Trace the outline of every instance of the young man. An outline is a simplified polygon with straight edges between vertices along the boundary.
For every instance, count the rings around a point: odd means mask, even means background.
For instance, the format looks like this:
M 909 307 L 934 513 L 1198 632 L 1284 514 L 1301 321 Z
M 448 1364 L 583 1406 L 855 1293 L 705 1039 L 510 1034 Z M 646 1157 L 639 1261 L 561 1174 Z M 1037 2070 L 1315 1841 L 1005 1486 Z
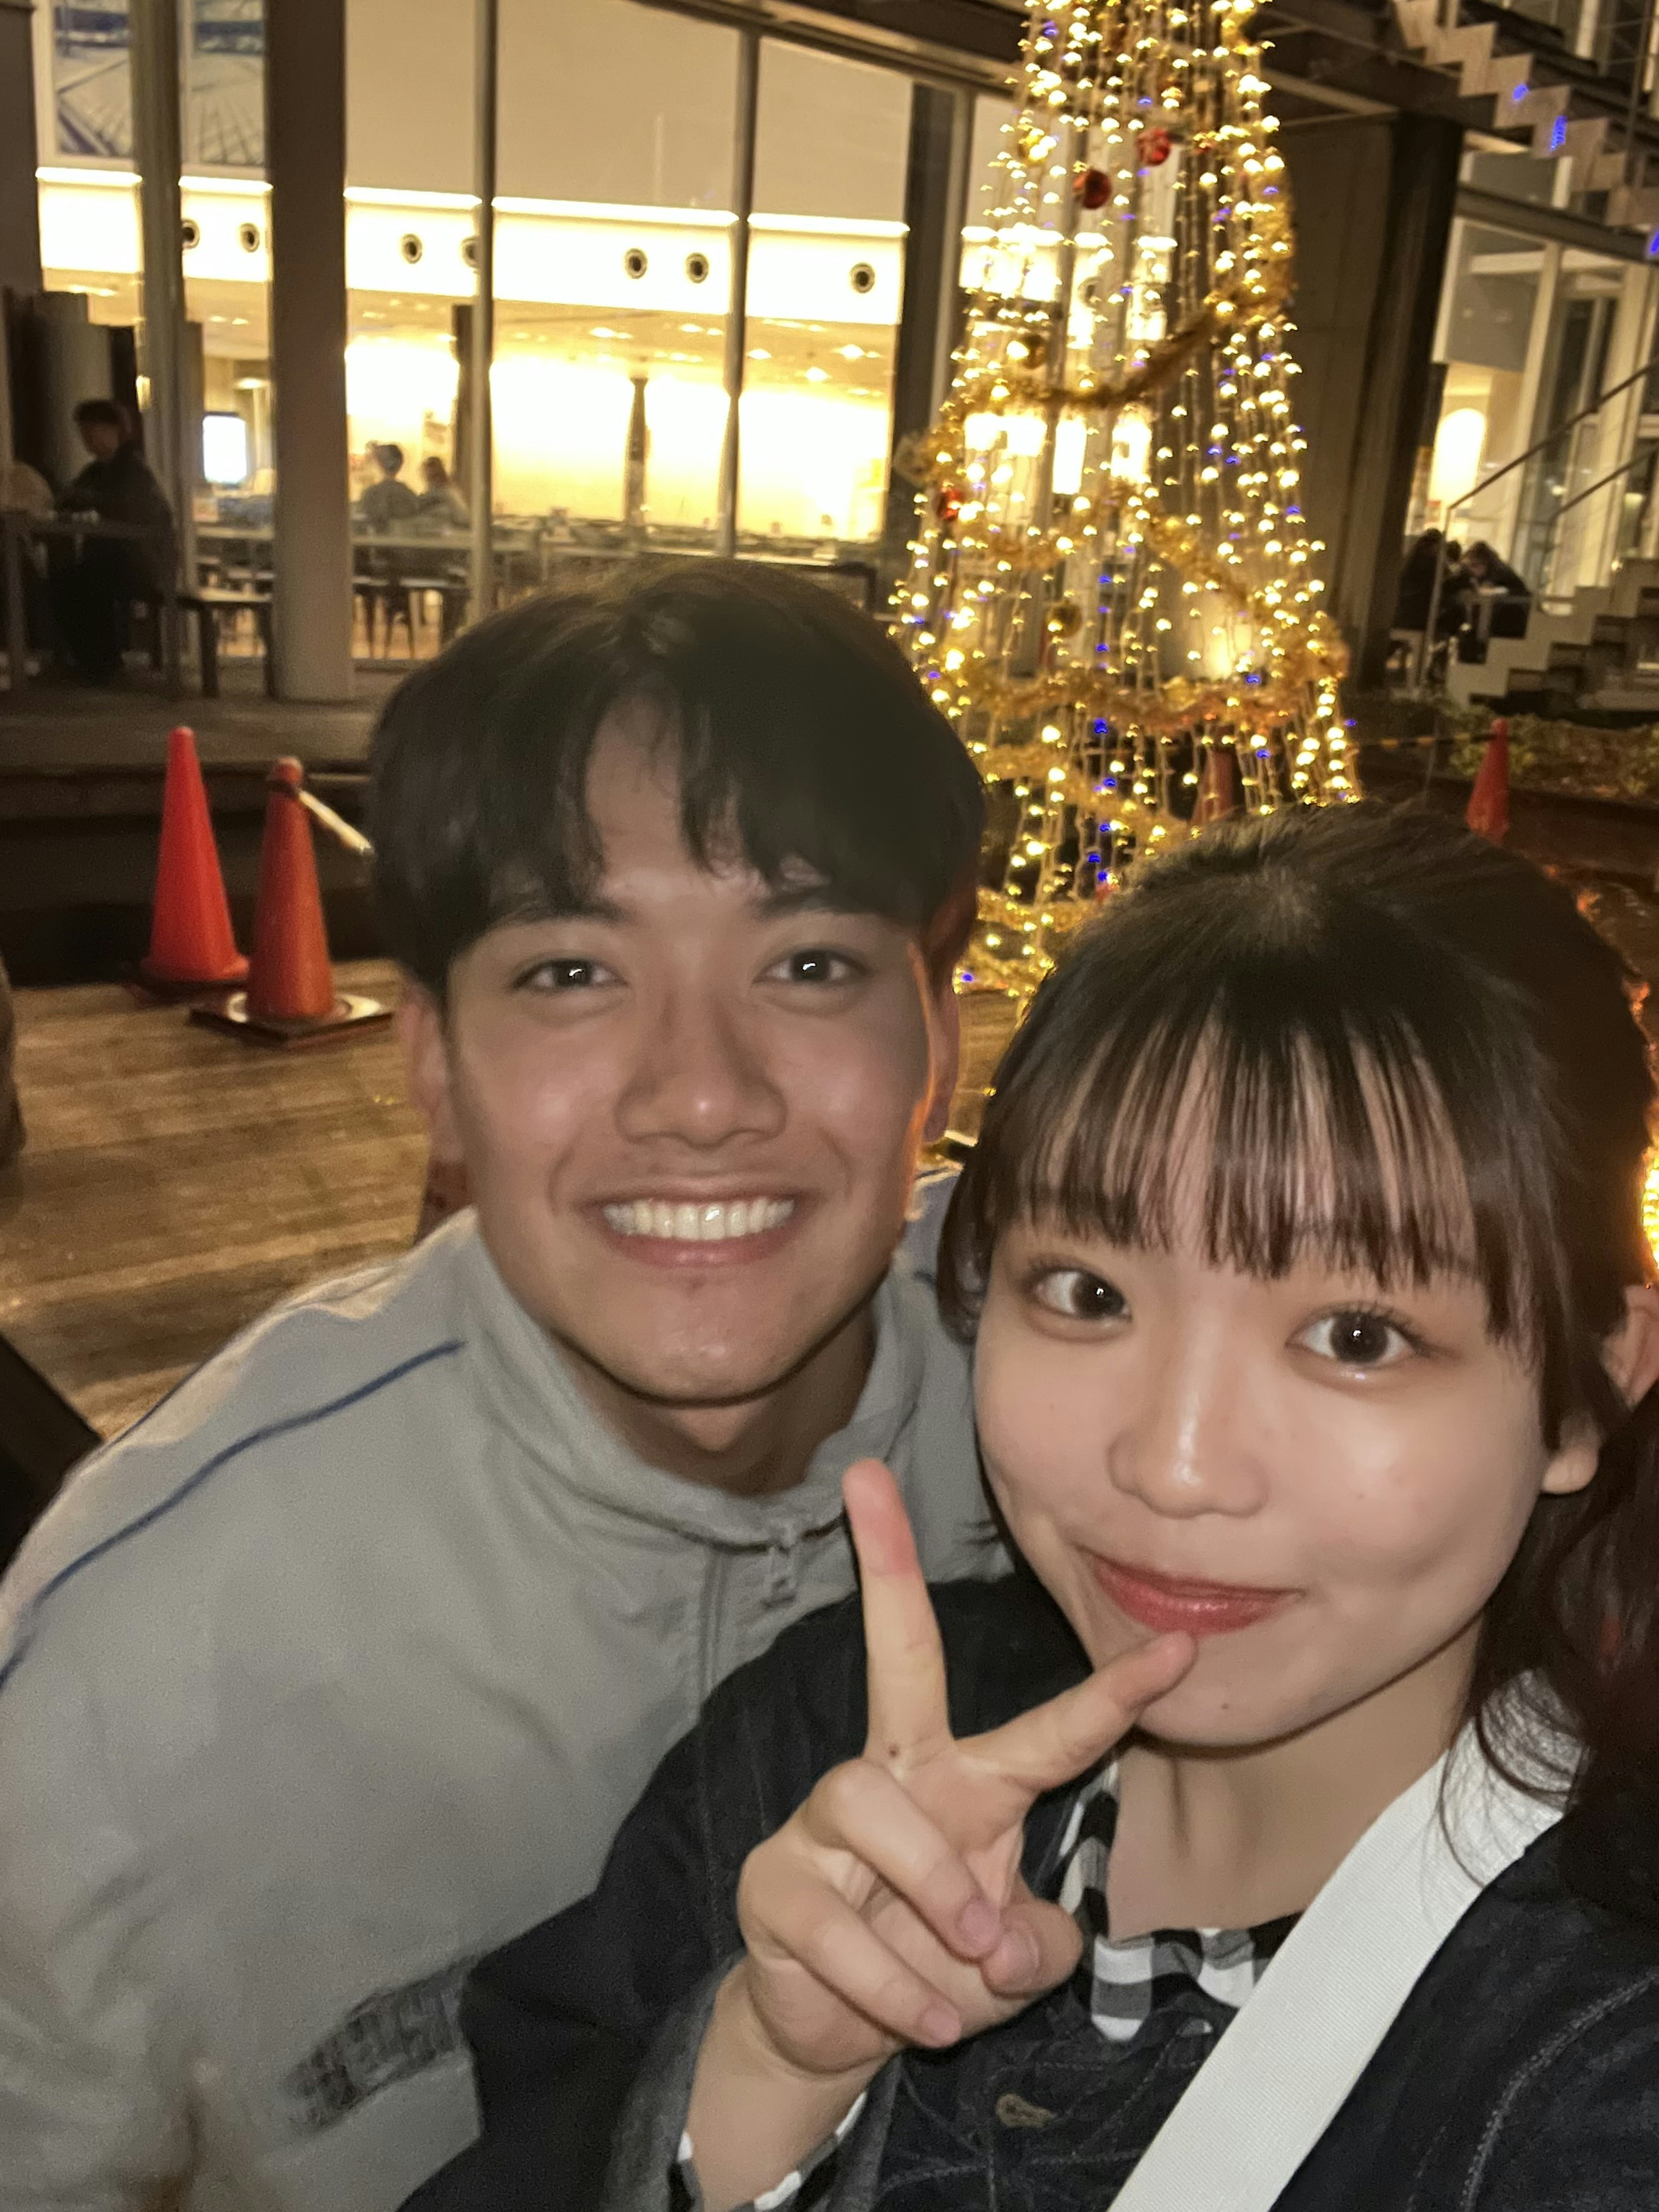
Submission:
M 379 478 L 367 487 L 357 500 L 357 514 L 363 525 L 373 530 L 383 532 L 414 523 L 420 514 L 420 497 L 401 477 L 405 458 L 403 449 L 393 443 L 381 443 L 374 448 L 374 460 L 380 471 Z
M 464 1161 L 477 1203 L 408 1257 L 297 1298 L 245 1334 L 75 1480 L 0 1589 L 0 2205 L 7 2212 L 126 2212 L 183 2176 L 186 2203 L 381 2212 L 472 2140 L 477 2110 L 456 2011 L 466 1966 L 586 1891 L 650 1771 L 717 1680 L 853 1579 L 837 1489 L 847 1464 L 876 1452 L 896 1468 L 933 1575 L 999 1571 L 977 1475 L 965 1362 L 934 1317 L 926 1219 L 905 1226 L 918 1146 L 942 1127 L 956 1064 L 952 968 L 970 916 L 981 796 L 977 775 L 888 640 L 815 585 L 730 563 L 646 568 L 595 594 L 531 603 L 477 628 L 400 690 L 375 737 L 374 830 L 385 929 L 409 978 L 402 1022 L 412 1081 L 440 1157 Z
M 103 521 L 126 524 L 149 533 L 140 539 L 87 538 L 53 577 L 53 605 L 61 639 L 72 665 L 91 683 L 111 684 L 118 676 L 127 635 L 127 609 L 133 598 L 154 601 L 174 576 L 177 562 L 173 517 L 165 494 L 134 440 L 128 416 L 118 402 L 95 398 L 78 404 L 73 417 L 90 459 L 62 495 L 64 513 L 90 514 Z

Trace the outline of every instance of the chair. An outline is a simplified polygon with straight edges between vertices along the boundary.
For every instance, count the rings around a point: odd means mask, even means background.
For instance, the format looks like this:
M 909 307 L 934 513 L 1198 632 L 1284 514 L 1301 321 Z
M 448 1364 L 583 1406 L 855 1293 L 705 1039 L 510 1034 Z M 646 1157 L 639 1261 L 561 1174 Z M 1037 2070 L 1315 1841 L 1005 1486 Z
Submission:
M 198 659 L 204 697 L 218 697 L 220 691 L 218 654 L 220 618 L 225 612 L 252 614 L 262 646 L 265 696 L 275 696 L 275 678 L 271 595 L 269 592 L 223 590 L 204 586 L 194 592 L 181 592 L 175 601 L 181 615 L 193 617 L 197 626 Z

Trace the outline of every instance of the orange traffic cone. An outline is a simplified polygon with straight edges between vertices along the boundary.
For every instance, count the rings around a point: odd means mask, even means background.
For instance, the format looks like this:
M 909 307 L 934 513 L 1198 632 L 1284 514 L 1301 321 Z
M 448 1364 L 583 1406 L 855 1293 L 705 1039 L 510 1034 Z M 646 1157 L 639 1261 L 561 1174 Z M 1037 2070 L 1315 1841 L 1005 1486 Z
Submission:
M 1510 738 L 1508 720 L 1499 718 L 1492 720 L 1486 749 L 1466 811 L 1466 825 L 1492 842 L 1502 842 L 1509 831 Z
M 256 907 L 254 945 L 246 993 L 234 995 L 223 1008 L 196 1008 L 192 1018 L 259 1042 L 289 1045 L 319 1042 L 351 1029 L 390 1019 L 390 1010 L 374 1000 L 337 993 L 329 954 L 310 823 L 301 797 L 304 769 L 296 758 L 283 758 L 270 771 Z
M 248 963 L 236 951 L 221 868 L 192 732 L 182 726 L 170 732 L 149 948 L 139 968 L 145 982 L 164 994 L 235 983 L 248 974 Z
M 1217 744 L 1206 750 L 1193 820 L 1202 826 L 1235 813 L 1238 805 L 1237 775 L 1235 753 L 1230 744 Z

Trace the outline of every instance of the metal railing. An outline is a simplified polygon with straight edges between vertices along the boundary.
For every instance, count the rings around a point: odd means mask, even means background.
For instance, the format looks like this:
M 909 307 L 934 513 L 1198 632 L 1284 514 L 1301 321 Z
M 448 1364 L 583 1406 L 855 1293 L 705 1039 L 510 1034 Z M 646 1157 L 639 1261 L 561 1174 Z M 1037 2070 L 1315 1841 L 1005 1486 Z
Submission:
M 1433 657 L 1439 611 L 1443 592 L 1449 526 L 1455 514 L 1484 495 L 1498 483 L 1556 444 L 1570 432 L 1600 412 L 1607 404 L 1659 368 L 1659 354 L 1656 354 L 1571 417 L 1554 426 L 1544 435 L 1446 507 L 1443 516 L 1425 625 L 1419 651 L 1414 687 L 1420 693 Z
M 1654 449 L 1650 446 L 1640 447 L 1626 460 L 1562 503 L 1552 515 L 1547 525 L 1540 556 L 1540 572 L 1547 576 L 1549 562 L 1553 558 L 1557 531 L 1564 518 L 1597 493 L 1631 473 L 1632 470 L 1654 459 Z M 1540 591 L 1539 598 L 1547 596 Z

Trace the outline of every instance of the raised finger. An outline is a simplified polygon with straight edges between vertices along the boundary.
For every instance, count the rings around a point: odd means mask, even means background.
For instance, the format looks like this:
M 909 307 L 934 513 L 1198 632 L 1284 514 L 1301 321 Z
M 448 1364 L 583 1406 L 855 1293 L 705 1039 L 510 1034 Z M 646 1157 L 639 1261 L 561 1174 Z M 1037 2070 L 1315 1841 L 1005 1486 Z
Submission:
M 902 1498 L 890 1472 L 878 1460 L 854 1462 L 843 1479 L 843 1496 L 860 1571 L 861 1601 L 867 1660 L 867 1754 L 902 1776 L 919 1756 L 936 1748 L 950 1735 L 945 1664 L 939 1634 Z
M 945 1947 L 963 1960 L 978 1960 L 994 1949 L 1002 1932 L 1001 1916 L 957 1850 L 889 1771 L 867 1758 L 837 1767 L 820 1783 L 802 1810 L 801 1824 L 810 1839 L 825 1848 L 850 1851 L 914 1911 Z
M 1192 1637 L 1172 1632 L 1113 1660 L 1079 1685 L 997 1729 L 973 1740 L 963 1749 L 1031 1797 L 1071 1780 L 1102 1759 L 1133 1723 L 1143 1708 L 1173 1687 L 1189 1669 L 1197 1649 Z
M 930 1982 L 888 1947 L 856 1911 L 827 1884 L 793 1884 L 773 1895 L 763 1879 L 754 1886 L 750 1908 L 758 1924 L 750 1955 L 762 1970 L 793 1960 L 836 1997 L 887 2033 L 907 2043 L 941 2048 L 960 2039 L 964 2026 L 958 2010 Z

